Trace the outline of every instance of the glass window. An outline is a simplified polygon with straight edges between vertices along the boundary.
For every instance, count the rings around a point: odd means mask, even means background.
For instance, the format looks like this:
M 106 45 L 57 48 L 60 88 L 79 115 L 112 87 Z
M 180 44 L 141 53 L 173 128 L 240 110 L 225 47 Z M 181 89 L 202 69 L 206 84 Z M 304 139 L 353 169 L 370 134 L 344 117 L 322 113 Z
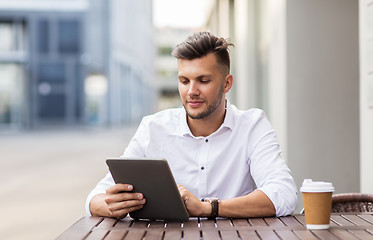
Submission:
M 39 95 L 39 117 L 42 118 L 64 118 L 65 116 L 65 95 L 59 94 L 55 94 L 53 95 L 48 95 L 42 96 L 44 95 Z
M 0 52 L 7 52 L 7 53 L 23 51 L 27 50 L 26 47 L 26 31 L 25 22 L 23 21 L 10 21 L 2 20 L 4 21 L 0 21 Z
M 63 63 L 41 63 L 39 66 L 39 70 L 38 81 L 39 83 L 46 82 L 65 83 L 65 67 Z
M 22 91 L 22 87 L 20 84 L 22 81 L 21 66 L 17 64 L 0 64 L 0 124 L 18 123 L 20 112 L 21 114 L 21 107 L 20 103 L 22 102 L 22 97 L 21 93 Z
M 15 43 L 16 43 L 14 34 L 13 33 L 12 23 L 10 22 L 0 22 L 0 52 L 7 52 L 14 51 L 15 49 Z
M 49 49 L 49 31 L 50 33 L 49 26 L 49 22 L 46 20 L 42 20 L 38 22 L 38 34 L 37 39 L 38 37 L 37 45 L 38 43 L 38 49 L 39 53 L 48 53 Z
M 80 47 L 79 40 L 81 35 L 80 32 L 80 25 L 78 21 L 74 20 L 60 20 L 58 24 L 58 48 L 59 52 L 63 54 L 66 53 L 79 53 L 80 49 Z

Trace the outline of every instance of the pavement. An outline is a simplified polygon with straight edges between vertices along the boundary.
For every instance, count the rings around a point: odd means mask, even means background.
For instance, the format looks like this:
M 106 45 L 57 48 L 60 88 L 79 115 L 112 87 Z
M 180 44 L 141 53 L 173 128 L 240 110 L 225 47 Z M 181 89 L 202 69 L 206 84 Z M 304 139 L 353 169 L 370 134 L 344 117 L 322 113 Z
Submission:
M 0 132 L 0 212 L 1 216 L 0 233 L 0 239 L 14 240 L 25 239 L 33 240 L 54 239 L 75 222 L 85 215 L 84 207 L 86 198 L 89 192 L 108 171 L 105 162 L 106 158 L 120 156 L 136 131 L 137 126 L 99 128 L 87 127 L 76 127 L 13 132 Z

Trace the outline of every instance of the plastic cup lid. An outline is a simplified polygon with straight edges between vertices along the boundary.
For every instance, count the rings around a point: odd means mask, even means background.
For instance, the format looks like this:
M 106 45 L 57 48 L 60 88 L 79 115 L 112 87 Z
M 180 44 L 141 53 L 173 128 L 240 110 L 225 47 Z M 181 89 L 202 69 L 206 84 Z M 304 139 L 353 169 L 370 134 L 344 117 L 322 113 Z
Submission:
M 300 189 L 301 192 L 334 192 L 334 188 L 332 184 L 333 183 L 327 182 L 315 181 L 315 182 L 310 179 L 305 179 L 302 184 L 302 186 Z

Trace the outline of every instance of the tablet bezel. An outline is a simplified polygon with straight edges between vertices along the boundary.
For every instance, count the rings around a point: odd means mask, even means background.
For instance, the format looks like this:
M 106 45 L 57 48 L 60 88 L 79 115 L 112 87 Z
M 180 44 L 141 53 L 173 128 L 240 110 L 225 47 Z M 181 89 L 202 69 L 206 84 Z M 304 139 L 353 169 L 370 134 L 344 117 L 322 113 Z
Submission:
M 138 192 L 143 194 L 146 202 L 143 208 L 139 210 L 130 213 L 130 216 L 135 219 L 164 220 L 171 221 L 185 221 L 189 219 L 189 215 L 182 199 L 175 181 L 169 166 L 167 160 L 163 159 L 152 159 L 130 158 L 108 158 L 106 161 L 115 183 L 121 183 L 130 184 L 134 187 L 133 192 Z

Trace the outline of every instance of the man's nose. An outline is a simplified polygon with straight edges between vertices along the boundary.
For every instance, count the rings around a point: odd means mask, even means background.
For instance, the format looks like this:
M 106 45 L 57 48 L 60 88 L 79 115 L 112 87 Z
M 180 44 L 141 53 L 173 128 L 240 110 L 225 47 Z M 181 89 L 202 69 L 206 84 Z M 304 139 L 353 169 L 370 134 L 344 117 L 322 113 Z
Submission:
M 199 88 L 197 83 L 196 82 L 192 82 L 189 84 L 188 95 L 192 96 L 199 95 L 200 91 L 199 93 Z

